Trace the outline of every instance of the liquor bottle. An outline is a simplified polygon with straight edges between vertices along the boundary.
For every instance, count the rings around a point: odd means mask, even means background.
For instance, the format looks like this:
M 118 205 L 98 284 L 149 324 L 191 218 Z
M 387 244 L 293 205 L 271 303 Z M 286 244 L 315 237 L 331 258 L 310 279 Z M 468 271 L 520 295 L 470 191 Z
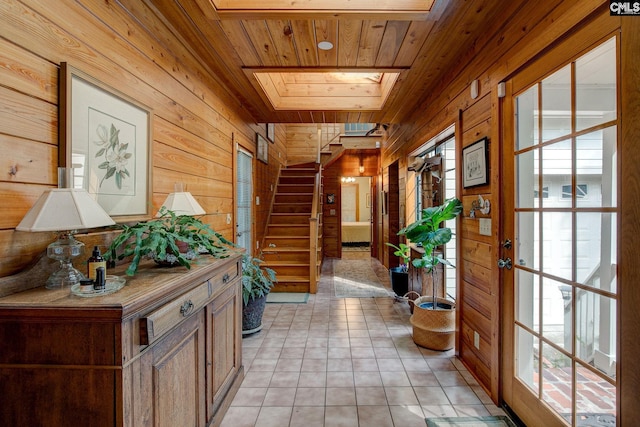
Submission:
M 96 278 L 96 272 L 97 268 L 102 267 L 106 270 L 106 261 L 101 255 L 99 247 L 95 246 L 93 250 L 92 255 L 88 260 L 87 269 L 87 277 L 91 280 L 95 282 Z

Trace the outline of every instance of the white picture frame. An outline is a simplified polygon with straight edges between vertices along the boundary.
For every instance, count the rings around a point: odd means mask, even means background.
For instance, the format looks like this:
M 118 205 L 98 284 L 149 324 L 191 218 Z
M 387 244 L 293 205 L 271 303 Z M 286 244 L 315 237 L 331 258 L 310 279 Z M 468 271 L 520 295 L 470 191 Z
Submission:
M 485 137 L 462 149 L 462 156 L 463 166 L 462 170 L 463 178 L 463 187 L 466 188 L 488 184 L 487 147 L 488 139 Z
M 138 221 L 150 218 L 151 200 L 151 175 L 150 171 L 152 114 L 149 108 L 64 62 L 61 64 L 60 117 L 60 166 L 73 168 L 73 187 L 85 189 L 116 222 Z

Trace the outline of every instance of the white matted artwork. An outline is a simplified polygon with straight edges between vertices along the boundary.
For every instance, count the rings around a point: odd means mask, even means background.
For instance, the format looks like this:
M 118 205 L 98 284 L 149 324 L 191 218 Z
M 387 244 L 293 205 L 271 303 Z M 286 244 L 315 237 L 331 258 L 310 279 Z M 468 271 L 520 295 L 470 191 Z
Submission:
M 60 133 L 61 141 L 60 162 L 62 166 L 74 168 L 73 187 L 86 189 L 113 219 L 120 222 L 149 218 L 150 214 L 151 181 L 149 168 L 151 123 L 151 113 L 148 108 L 106 86 L 67 64 L 61 63 L 62 84 Z
M 462 151 L 463 159 L 463 187 L 466 188 L 486 184 L 488 183 L 487 162 L 486 154 L 487 152 L 487 137 L 473 143 L 466 147 Z
M 268 163 L 268 143 L 266 139 L 260 134 L 256 132 L 257 152 L 257 156 L 256 154 L 257 159 L 265 163 Z

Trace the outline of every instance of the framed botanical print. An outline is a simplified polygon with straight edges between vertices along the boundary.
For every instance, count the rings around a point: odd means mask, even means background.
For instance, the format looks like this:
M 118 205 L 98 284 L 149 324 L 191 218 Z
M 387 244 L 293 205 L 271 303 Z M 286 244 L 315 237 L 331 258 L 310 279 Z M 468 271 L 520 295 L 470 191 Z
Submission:
M 149 218 L 151 205 L 151 179 L 150 174 L 151 142 L 151 126 L 152 114 L 149 108 L 66 63 L 61 63 L 60 128 L 60 166 L 73 168 L 73 187 L 85 189 L 115 221 L 124 222 Z

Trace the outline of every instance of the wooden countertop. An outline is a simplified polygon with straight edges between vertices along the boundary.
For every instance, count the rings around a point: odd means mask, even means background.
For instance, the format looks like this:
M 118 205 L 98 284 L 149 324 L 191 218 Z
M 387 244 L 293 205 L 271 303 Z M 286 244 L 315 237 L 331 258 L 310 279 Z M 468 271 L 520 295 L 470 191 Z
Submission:
M 13 294 L 0 298 L 0 318 L 10 318 L 34 310 L 43 315 L 46 310 L 48 317 L 59 318 L 84 316 L 103 319 L 122 319 L 132 316 L 143 307 L 153 306 L 156 302 L 178 296 L 210 278 L 212 270 L 218 268 L 222 270 L 236 264 L 242 254 L 238 253 L 224 259 L 217 259 L 207 255 L 202 255 L 192 262 L 190 270 L 183 266 L 173 267 L 162 267 L 149 260 L 141 263 L 135 276 L 125 276 L 126 264 L 107 271 L 107 275 L 116 275 L 125 278 L 127 282 L 123 288 L 112 294 L 89 298 L 81 297 L 71 294 L 70 289 L 51 290 L 40 287 Z

